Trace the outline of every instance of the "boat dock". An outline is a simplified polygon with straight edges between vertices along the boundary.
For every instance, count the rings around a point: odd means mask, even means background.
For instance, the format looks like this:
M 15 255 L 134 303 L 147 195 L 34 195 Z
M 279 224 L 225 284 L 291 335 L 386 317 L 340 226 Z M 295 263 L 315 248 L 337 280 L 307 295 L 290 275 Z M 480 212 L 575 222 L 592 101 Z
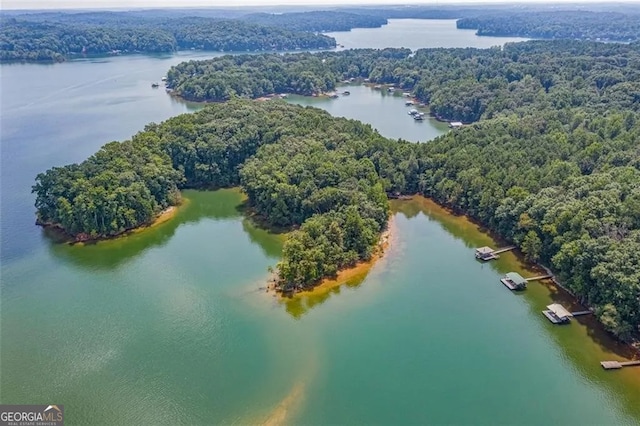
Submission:
M 542 311 L 543 315 L 551 322 L 554 324 L 565 324 L 569 322 L 572 317 L 590 314 L 593 312 L 589 310 L 573 312 L 570 312 L 560 304 L 552 304 L 547 306 L 547 310 Z
M 480 247 L 475 250 L 475 256 L 476 258 L 484 261 L 488 261 L 500 258 L 499 254 L 507 251 L 514 250 L 517 246 L 509 246 L 500 248 L 495 250 L 490 247 L 486 246 L 484 247 Z
M 638 361 L 629 361 L 625 362 L 613 361 L 604 361 L 600 362 L 601 366 L 606 370 L 616 369 L 620 369 L 624 367 L 631 366 L 640 366 L 640 360 L 636 360 Z
M 515 272 L 508 272 L 500 281 L 509 289 L 513 291 L 518 290 L 524 290 L 527 284 L 527 280 L 519 274 Z

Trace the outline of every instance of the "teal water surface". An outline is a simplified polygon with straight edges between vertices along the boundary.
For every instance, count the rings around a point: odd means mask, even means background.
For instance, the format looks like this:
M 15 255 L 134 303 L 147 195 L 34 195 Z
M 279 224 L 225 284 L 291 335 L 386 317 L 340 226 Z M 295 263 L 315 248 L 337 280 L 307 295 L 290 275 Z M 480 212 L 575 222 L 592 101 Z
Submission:
M 472 259 L 472 247 L 492 241 L 464 221 L 449 218 L 413 201 L 396 206 L 391 248 L 366 277 L 300 301 L 282 301 L 263 290 L 270 266 L 277 264 L 284 236 L 267 233 L 241 215 L 242 194 L 235 190 L 211 192 L 186 191 L 185 202 L 172 220 L 128 237 L 86 246 L 59 244 L 34 225 L 33 198 L 29 191 L 36 174 L 50 167 L 84 159 L 109 140 L 122 140 L 148 124 L 198 107 L 173 100 L 161 90 L 150 89 L 170 65 L 183 59 L 211 56 L 193 55 L 154 58 L 137 56 L 78 61 L 54 65 L 2 65 L 1 244 L 0 403 L 64 404 L 68 424 L 490 424 L 640 424 L 640 369 L 605 373 L 597 365 L 598 358 L 617 354 L 614 344 L 580 321 L 561 328 L 549 326 L 538 310 L 553 297 L 544 287 L 533 287 L 516 297 L 497 282 L 506 269 L 521 268 L 515 259 L 506 255 L 497 263 L 483 266 Z M 386 97 L 363 86 L 355 86 L 349 99 L 291 101 L 310 102 L 337 115 L 361 118 L 391 137 L 423 142 L 444 130 L 439 123 L 415 123 L 407 117 L 402 98 Z

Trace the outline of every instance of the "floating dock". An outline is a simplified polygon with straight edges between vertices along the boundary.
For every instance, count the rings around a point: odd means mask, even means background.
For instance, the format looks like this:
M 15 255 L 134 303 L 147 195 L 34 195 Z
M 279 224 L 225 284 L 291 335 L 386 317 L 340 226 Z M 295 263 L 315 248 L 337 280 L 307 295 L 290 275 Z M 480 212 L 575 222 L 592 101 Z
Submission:
M 542 311 L 543 315 L 551 322 L 555 324 L 565 324 L 569 323 L 571 318 L 577 316 L 590 314 L 593 312 L 589 310 L 574 312 L 570 312 L 560 304 L 552 304 L 547 306 L 547 310 Z
M 601 366 L 606 370 L 616 369 L 620 369 L 624 367 L 631 366 L 640 366 L 640 360 L 636 360 L 638 361 L 629 361 L 625 362 L 615 361 L 604 361 L 600 362 Z
M 514 250 L 517 246 L 509 246 L 500 248 L 495 250 L 490 247 L 486 246 L 484 247 L 480 247 L 475 250 L 475 256 L 476 258 L 484 261 L 488 261 L 500 258 L 499 254 L 507 251 Z
M 500 280 L 507 288 L 513 291 L 522 290 L 526 288 L 527 284 L 527 280 L 519 274 L 515 272 L 510 272 L 505 275 L 505 277 Z

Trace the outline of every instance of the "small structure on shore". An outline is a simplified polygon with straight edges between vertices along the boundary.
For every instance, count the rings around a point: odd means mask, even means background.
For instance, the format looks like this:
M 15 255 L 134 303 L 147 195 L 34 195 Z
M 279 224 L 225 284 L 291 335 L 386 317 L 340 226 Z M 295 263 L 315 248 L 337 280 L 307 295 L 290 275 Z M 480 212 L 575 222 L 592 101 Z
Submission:
M 461 122 L 450 122 L 449 125 L 450 128 L 454 129 L 459 128 L 463 126 L 463 123 Z
M 510 272 L 505 275 L 505 277 L 500 280 L 505 286 L 511 290 L 522 290 L 526 289 L 527 285 L 527 280 L 519 274 L 515 272 Z

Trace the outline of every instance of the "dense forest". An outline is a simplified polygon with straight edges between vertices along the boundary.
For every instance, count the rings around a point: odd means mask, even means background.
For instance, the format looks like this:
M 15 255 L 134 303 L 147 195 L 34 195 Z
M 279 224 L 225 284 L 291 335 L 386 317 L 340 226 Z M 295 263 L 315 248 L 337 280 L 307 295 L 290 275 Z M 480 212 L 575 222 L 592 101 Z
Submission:
M 236 20 L 222 20 L 207 18 L 190 17 L 157 21 L 137 20 L 133 18 L 126 19 L 122 23 L 96 24 L 28 21 L 11 18 L 2 20 L 0 28 L 0 61 L 62 61 L 73 55 L 99 55 L 119 53 L 169 53 L 181 49 L 197 49 L 217 51 L 244 51 L 314 49 L 325 49 L 335 47 L 335 40 L 327 36 L 275 27 L 269 27 Z
M 108 143 L 97 153 L 82 163 L 52 169 L 39 175 L 34 189 L 39 224 L 58 226 L 78 240 L 113 236 L 150 222 L 164 209 L 180 202 L 179 189 L 243 186 L 255 211 L 273 226 L 299 228 L 289 236 L 279 268 L 280 284 L 283 289 L 313 285 L 321 278 L 369 257 L 387 221 L 388 203 L 383 184 L 369 155 L 376 150 L 397 143 L 381 137 L 369 126 L 355 121 L 335 118 L 320 110 L 294 106 L 279 102 L 260 103 L 236 100 L 225 104 L 213 105 L 198 113 L 181 115 L 158 125 L 152 124 L 128 141 Z M 400 171 L 396 166 L 392 166 L 391 175 Z
M 317 32 L 348 31 L 354 28 L 378 28 L 388 23 L 387 19 L 383 17 L 337 11 L 310 11 L 312 12 L 282 13 L 259 13 L 242 16 L 241 19 L 246 21 L 268 26 L 273 26 L 286 28 L 291 30 Z
M 573 39 L 613 41 L 640 41 L 640 13 L 603 12 L 598 12 L 582 10 L 551 11 L 505 12 L 467 17 L 457 20 L 457 27 L 461 29 L 476 29 L 478 35 L 493 36 L 517 36 L 544 39 Z
M 218 57 L 210 60 L 185 62 L 171 68 L 168 73 L 168 86 L 185 99 L 200 101 L 220 101 L 235 96 L 254 98 L 278 91 L 309 95 L 333 90 L 339 82 L 349 78 L 367 79 L 373 83 L 390 84 L 414 93 L 417 98 L 430 105 L 431 113 L 443 119 L 470 122 L 493 117 L 500 112 L 535 107 L 540 109 L 572 107 L 585 107 L 604 112 L 614 103 L 619 108 L 638 110 L 640 94 L 640 44 L 623 45 L 569 41 L 534 41 L 526 43 L 507 44 L 503 49 L 422 49 L 413 54 L 408 49 L 358 50 L 289 55 L 246 55 Z
M 170 81 L 182 95 L 189 86 L 217 100 L 236 95 L 254 97 L 265 91 L 287 88 L 302 92 L 326 90 L 345 78 L 360 77 L 405 88 L 429 104 L 433 113 L 449 120 L 460 119 L 471 124 L 422 145 L 384 139 L 363 124 L 331 117 L 320 111 L 289 106 L 273 101 L 263 103 L 235 100 L 149 127 L 129 142 L 110 144 L 84 163 L 51 170 L 39 176 L 35 188 L 39 221 L 57 223 L 72 234 L 111 235 L 152 219 L 163 207 L 177 202 L 179 188 L 242 185 L 256 211 L 276 226 L 301 226 L 288 240 L 279 269 L 282 286 L 311 285 L 319 278 L 367 257 L 387 219 L 386 192 L 421 193 L 474 218 L 517 245 L 530 260 L 550 265 L 568 289 L 593 308 L 606 328 L 624 340 L 640 334 L 640 112 L 640 46 L 570 41 L 536 41 L 507 45 L 502 49 L 426 49 L 411 55 L 403 49 L 368 50 L 310 54 L 241 56 L 181 64 L 169 72 Z M 236 88 L 231 81 L 239 78 L 251 91 Z M 105 203 L 93 200 L 109 200 L 109 216 L 103 221 Z M 146 206 L 146 214 L 137 218 L 138 206 Z

